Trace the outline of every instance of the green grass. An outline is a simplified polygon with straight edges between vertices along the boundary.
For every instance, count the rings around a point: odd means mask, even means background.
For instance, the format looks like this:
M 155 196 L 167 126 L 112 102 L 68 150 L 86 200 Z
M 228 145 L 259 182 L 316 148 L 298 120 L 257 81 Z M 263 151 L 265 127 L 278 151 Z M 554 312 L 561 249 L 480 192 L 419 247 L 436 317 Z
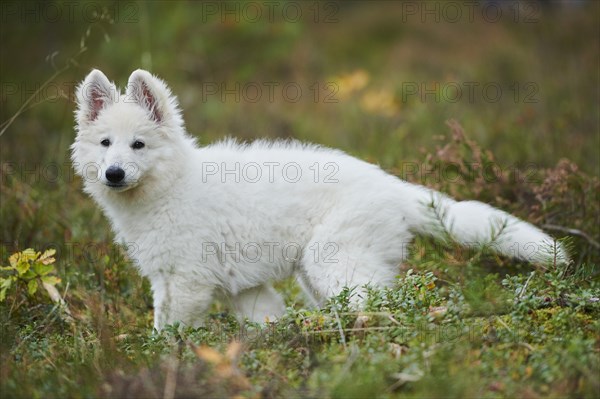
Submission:
M 599 397 L 600 333 L 599 275 L 600 207 L 598 97 L 598 3 L 591 2 L 580 8 L 542 8 L 534 24 L 510 20 L 447 23 L 404 16 L 401 2 L 363 3 L 320 3 L 320 22 L 314 24 L 309 2 L 304 5 L 302 20 L 289 24 L 278 14 L 274 21 L 223 21 L 185 3 L 151 3 L 104 4 L 111 18 L 83 19 L 79 2 L 73 19 L 26 19 L 10 13 L 1 23 L 2 92 L 0 122 L 17 116 L 0 138 L 1 265 L 7 265 L 10 254 L 28 248 L 57 250 L 54 274 L 63 280 L 56 286 L 71 312 L 70 318 L 40 289 L 30 297 L 24 284 L 13 286 L 0 306 L 0 392 L 2 397 L 323 397 L 330 398 L 411 397 Z M 152 300 L 148 282 L 141 278 L 120 247 L 113 245 L 110 226 L 96 205 L 81 192 L 81 182 L 71 172 L 68 147 L 74 138 L 72 88 L 95 66 L 122 86 L 133 69 L 147 68 L 164 78 L 179 97 L 189 131 L 205 144 L 228 134 L 242 139 L 291 137 L 335 147 L 380 165 L 391 173 L 440 189 L 458 198 L 483 200 L 544 227 L 558 237 L 566 235 L 575 262 L 567 268 L 545 265 L 535 266 L 418 237 L 409 259 L 400 268 L 396 286 L 387 290 L 371 289 L 364 313 L 348 310 L 349 289 L 320 309 L 308 308 L 294 281 L 279 283 L 289 309 L 284 318 L 267 326 L 237 323 L 224 304 L 215 303 L 206 328 L 194 330 L 171 327 L 159 334 L 152 331 Z M 255 102 L 203 93 L 208 87 L 257 84 L 266 90 L 265 82 L 300 85 L 304 94 L 294 103 L 276 89 L 272 102 L 265 93 Z M 477 91 L 473 100 L 450 101 L 443 91 L 455 84 L 463 87 L 470 82 L 500 85 L 504 94 L 494 103 Z M 425 100 L 410 91 L 416 83 L 433 91 Z M 57 69 L 68 66 L 45 86 L 41 86 L 56 70 L 45 58 L 57 51 L 52 59 Z M 39 92 L 22 112 L 18 110 L 38 87 Z M 334 10 L 337 22 L 325 23 L 324 17 Z M 72 61 L 84 38 L 87 49 Z M 532 92 L 536 102 L 524 101 Z M 338 102 L 324 101 L 329 94 Z

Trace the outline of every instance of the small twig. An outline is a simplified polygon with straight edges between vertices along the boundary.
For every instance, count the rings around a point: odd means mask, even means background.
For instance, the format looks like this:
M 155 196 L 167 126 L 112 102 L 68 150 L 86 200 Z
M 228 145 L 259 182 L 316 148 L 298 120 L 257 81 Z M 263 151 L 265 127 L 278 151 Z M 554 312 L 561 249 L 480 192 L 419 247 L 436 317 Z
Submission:
M 394 324 L 402 326 L 402 324 L 398 321 L 390 314 L 388 314 L 388 319 L 394 323 Z
M 533 272 L 530 273 L 530 275 L 526 281 L 524 285 L 520 291 L 518 296 L 516 300 L 517 302 L 520 301 L 525 292 L 527 288 L 529 283 L 535 274 L 534 270 Z
M 533 352 L 535 351 L 534 347 L 529 344 L 525 342 L 518 342 L 517 345 L 520 346 L 521 346 L 527 349 L 531 352 Z
M 346 341 L 344 331 L 339 315 L 337 311 L 337 306 L 333 306 L 334 315 L 335 315 L 338 326 L 338 328 L 340 335 L 341 342 L 343 346 L 345 351 L 347 350 Z
M 383 331 L 393 329 L 398 327 L 394 327 L 388 326 L 390 327 L 371 327 L 351 328 L 343 329 L 342 332 L 350 332 L 371 331 Z M 326 329 L 324 330 L 312 330 L 303 332 L 306 334 L 314 334 L 318 335 L 321 334 L 340 333 L 340 329 Z
M 505 328 L 510 332 L 510 334 L 514 336 L 514 331 L 509 327 L 507 323 L 502 320 L 501 317 L 497 316 L 496 315 L 495 320 L 498 322 Z
M 591 245 L 597 249 L 600 249 L 600 244 L 591 237 L 586 233 L 580 230 L 561 226 L 552 224 L 545 224 L 541 226 L 546 229 L 551 230 L 563 232 L 571 235 L 580 237 L 585 239 Z
M 503 350 L 508 347 L 517 346 L 522 347 L 526 349 L 531 352 L 535 352 L 535 348 L 529 344 L 525 342 L 509 342 L 511 343 L 506 343 L 498 345 L 498 349 Z
M 17 306 L 16 304 L 18 296 L 16 294 L 13 298 L 12 304 L 9 310 L 8 314 L 8 318 L 10 319 L 12 315 L 13 310 L 21 306 L 26 300 L 24 297 Z

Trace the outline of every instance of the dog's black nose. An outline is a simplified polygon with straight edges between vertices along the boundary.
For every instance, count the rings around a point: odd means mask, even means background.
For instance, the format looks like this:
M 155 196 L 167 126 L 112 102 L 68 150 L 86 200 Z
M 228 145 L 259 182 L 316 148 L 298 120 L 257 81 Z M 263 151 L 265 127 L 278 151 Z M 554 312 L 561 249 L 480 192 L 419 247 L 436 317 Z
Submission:
M 106 177 L 109 182 L 114 183 L 118 183 L 122 181 L 125 176 L 125 172 L 122 168 L 113 165 L 109 167 L 106 171 Z

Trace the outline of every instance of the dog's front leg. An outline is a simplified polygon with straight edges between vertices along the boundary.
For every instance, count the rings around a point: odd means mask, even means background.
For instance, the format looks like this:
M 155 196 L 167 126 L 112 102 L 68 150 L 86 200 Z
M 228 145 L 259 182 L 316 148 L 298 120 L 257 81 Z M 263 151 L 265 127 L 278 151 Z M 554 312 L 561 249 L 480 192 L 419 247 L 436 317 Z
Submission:
M 204 325 L 204 318 L 213 298 L 214 287 L 205 285 L 198 284 L 192 281 L 172 276 L 168 278 L 155 279 L 151 280 L 154 299 L 154 328 L 159 331 L 167 325 L 179 322 L 185 326 L 200 327 Z

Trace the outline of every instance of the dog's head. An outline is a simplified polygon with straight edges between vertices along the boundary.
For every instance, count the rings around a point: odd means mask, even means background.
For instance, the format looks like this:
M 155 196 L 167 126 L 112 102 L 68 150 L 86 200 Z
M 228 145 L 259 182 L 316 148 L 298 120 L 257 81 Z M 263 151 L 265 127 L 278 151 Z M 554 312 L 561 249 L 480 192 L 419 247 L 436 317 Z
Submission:
M 92 70 L 76 90 L 77 105 L 76 118 L 77 137 L 72 147 L 72 159 L 75 170 L 84 180 L 86 191 L 92 193 L 121 192 L 134 189 L 139 186 L 161 186 L 161 181 L 172 179 L 177 172 L 173 170 L 176 166 L 174 161 L 181 157 L 180 152 L 193 141 L 186 135 L 177 101 L 163 81 L 143 70 L 136 70 L 131 74 L 125 93 L 121 93 L 113 83 L 99 70 Z

